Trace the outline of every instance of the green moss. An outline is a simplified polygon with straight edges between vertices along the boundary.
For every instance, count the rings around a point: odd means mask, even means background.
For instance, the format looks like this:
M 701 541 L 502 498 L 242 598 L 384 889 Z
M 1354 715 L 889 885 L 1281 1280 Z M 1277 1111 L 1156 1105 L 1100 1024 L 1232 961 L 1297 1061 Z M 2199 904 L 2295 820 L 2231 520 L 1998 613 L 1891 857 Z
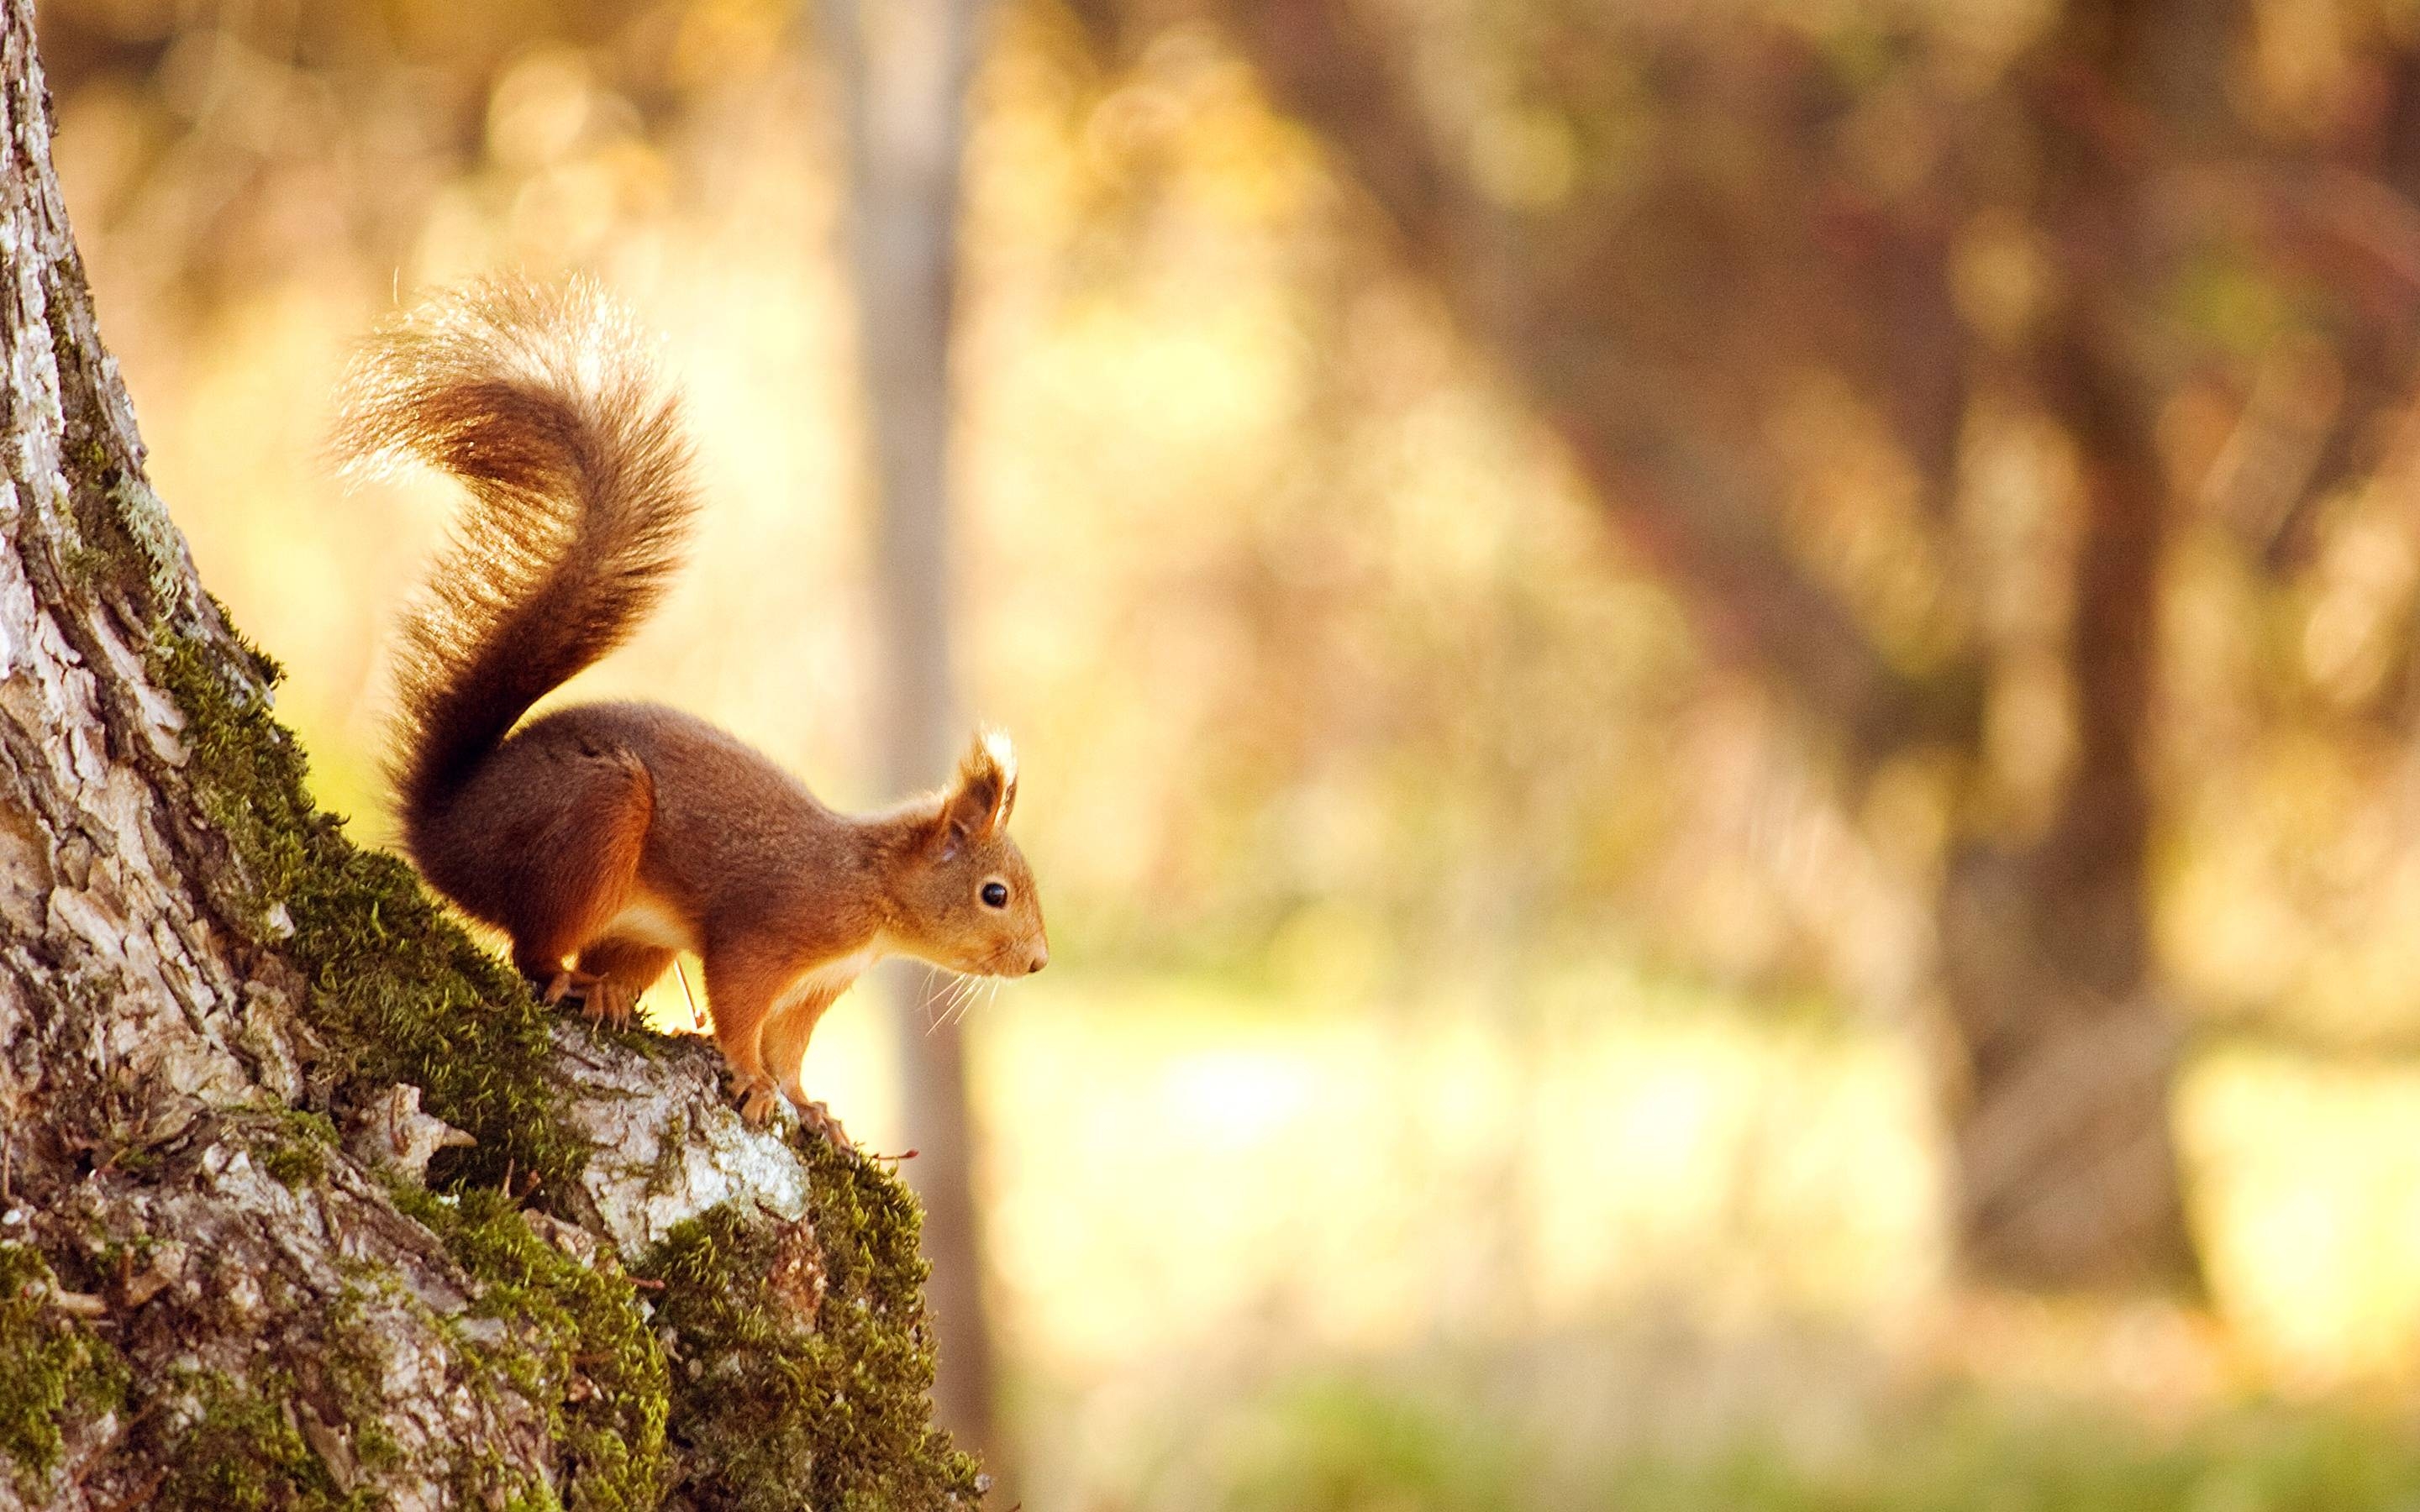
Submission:
M 563 1512 L 563 1504 L 545 1481 L 532 1476 L 484 1452 L 466 1457 L 455 1469 L 447 1483 L 451 1491 L 450 1505 L 495 1509 L 499 1512 Z
M 326 1176 L 330 1155 L 338 1142 L 334 1125 L 322 1114 L 281 1107 L 272 1111 L 268 1125 L 252 1140 L 256 1159 L 271 1177 L 291 1189 L 315 1183 Z
M 91 1417 L 122 1406 L 128 1375 L 116 1349 L 89 1329 L 55 1311 L 47 1301 L 54 1278 L 39 1253 L 23 1244 L 0 1244 L 0 1453 L 15 1463 L 21 1484 L 50 1475 L 65 1447 L 61 1423 L 71 1411 L 77 1417 Z
M 406 1457 L 398 1441 L 384 1423 L 386 1352 L 373 1339 L 364 1315 L 367 1293 L 360 1286 L 349 1286 L 330 1309 L 326 1326 L 326 1346 L 319 1356 L 319 1372 L 342 1421 L 351 1426 L 351 1447 L 358 1465 L 373 1473 L 399 1468 Z
M 230 917 L 248 921 L 266 940 L 279 937 L 310 985 L 303 1013 L 330 1049 L 339 1079 L 378 1087 L 402 1081 L 421 1088 L 425 1109 L 474 1135 L 476 1147 L 441 1157 L 440 1178 L 497 1184 L 508 1168 L 562 1187 L 576 1180 L 588 1147 L 563 1125 L 559 1093 L 544 1074 L 552 1018 L 519 977 L 473 942 L 427 894 L 400 857 L 353 846 L 335 819 L 317 811 L 306 795 L 304 756 L 254 686 L 228 677 L 211 646 L 196 639 L 166 634 L 156 648 L 155 671 L 188 717 L 189 769 L 201 810 L 229 845 L 242 873 L 237 895 L 218 900 Z M 261 677 L 275 667 L 247 648 Z
M 159 1505 L 211 1508 L 224 1512 L 368 1512 L 380 1499 L 367 1487 L 341 1491 L 327 1466 L 303 1439 L 289 1405 L 295 1395 L 295 1382 L 278 1371 L 267 1370 L 246 1384 L 217 1374 L 191 1372 L 179 1382 L 195 1396 L 199 1417 L 178 1436 L 168 1476 L 159 1490 Z
M 217 641 L 167 627 L 154 632 L 152 672 L 183 709 L 194 797 L 236 866 L 213 904 L 225 918 L 291 959 L 308 984 L 302 1012 L 325 1048 L 314 1077 L 343 1094 L 403 1082 L 421 1088 L 424 1106 L 478 1141 L 431 1165 L 431 1192 L 401 1187 L 397 1203 L 436 1232 L 484 1288 L 474 1312 L 506 1325 L 504 1333 L 457 1331 L 462 1356 L 483 1371 L 487 1389 L 513 1392 L 546 1413 L 571 1507 L 607 1512 L 658 1505 L 676 1439 L 678 1475 L 697 1504 L 735 1508 L 814 1506 L 834 1512 L 975 1504 L 976 1466 L 929 1422 L 932 1345 L 923 1321 L 915 1204 L 886 1171 L 810 1137 L 799 1146 L 812 1172 L 810 1265 L 820 1264 L 830 1289 L 813 1324 L 767 1278 L 799 1258 L 798 1230 L 756 1212 L 721 1210 L 674 1233 L 641 1270 L 667 1284 L 657 1304 L 677 1341 L 679 1369 L 671 1371 L 637 1290 L 608 1256 L 592 1270 L 541 1242 L 498 1190 L 512 1172 L 561 1192 L 574 1186 L 589 1149 L 561 1114 L 562 1094 L 547 1073 L 553 1018 L 520 978 L 455 926 L 398 857 L 356 847 L 308 799 L 301 748 L 272 717 L 264 692 L 276 669 L 248 646 L 249 668 L 229 670 Z M 222 1383 L 209 1389 L 185 1475 L 192 1504 L 347 1506 L 271 1398 L 266 1380 L 250 1393 Z M 458 1469 L 466 1503 L 555 1505 L 549 1488 L 468 1458 Z M 303 1141 L 285 1138 L 270 1169 L 282 1180 L 316 1180 Z M 370 1421 L 378 1404 L 331 1380 L 338 1408 Z M 357 1457 L 371 1467 L 380 1447 L 356 1428 Z
M 471 1188 L 452 1201 L 411 1187 L 396 1188 L 397 1204 L 442 1238 L 456 1259 L 482 1287 L 470 1314 L 507 1324 L 506 1342 L 489 1345 L 463 1336 L 462 1351 L 507 1388 L 544 1412 L 560 1454 L 566 1505 L 576 1512 L 634 1512 L 658 1505 L 666 1481 L 665 1435 L 670 1389 L 662 1349 L 645 1319 L 634 1286 L 607 1251 L 591 1268 L 537 1237 L 520 1212 L 497 1189 Z
M 799 1145 L 810 1166 L 812 1253 L 799 1255 L 800 1230 L 768 1215 L 729 1205 L 676 1227 L 637 1269 L 666 1283 L 658 1316 L 674 1333 L 674 1427 L 684 1491 L 699 1504 L 747 1512 L 812 1506 L 832 1512 L 977 1504 L 977 1465 L 929 1421 L 934 1356 L 920 1301 L 925 1266 L 918 1252 L 920 1213 L 905 1188 L 875 1164 L 808 1135 Z M 809 1291 L 800 1262 L 821 1266 L 820 1295 Z
M 299 1189 L 323 1177 L 326 1171 L 325 1151 L 299 1143 L 288 1143 L 271 1147 L 263 1155 L 262 1164 L 271 1177 L 290 1189 Z
M 142 478 L 110 470 L 102 473 L 109 520 L 129 549 L 127 555 L 141 567 L 144 583 L 155 604 L 180 608 L 186 589 L 180 541 L 163 505 Z
M 469 1182 L 500 1184 L 512 1170 L 564 1190 L 575 1183 L 591 1148 L 560 1115 L 561 1093 L 543 1072 L 551 1046 L 552 1012 L 536 1002 L 522 980 L 469 940 L 430 900 L 399 857 L 353 848 L 330 825 L 318 834 L 319 853 L 287 900 L 294 930 L 289 951 L 312 982 L 305 1012 L 328 1042 L 350 1061 L 349 1072 L 374 1087 L 401 1082 L 421 1088 L 424 1108 L 474 1136 L 476 1146 L 445 1157 L 438 1174 Z
M 651 1198 L 674 1191 L 683 1173 L 690 1128 L 686 1112 L 675 1110 L 659 1136 L 656 1159 L 650 1168 L 645 1193 Z
M 304 756 L 258 692 L 277 669 L 246 646 L 258 686 L 228 673 L 209 643 L 166 632 L 154 644 L 153 671 L 187 715 L 188 769 L 202 813 L 229 847 L 240 877 L 218 903 L 225 915 L 283 948 L 309 985 L 302 1011 L 327 1051 L 318 1072 L 339 1085 L 373 1089 L 402 1081 L 421 1088 L 425 1109 L 473 1134 L 478 1145 L 442 1156 L 431 1180 L 459 1193 L 459 1208 L 407 1188 L 397 1197 L 486 1285 L 479 1306 L 512 1326 L 503 1344 L 460 1339 L 465 1357 L 546 1412 L 575 1509 L 652 1508 L 660 1497 L 667 1391 L 661 1356 L 632 1286 L 610 1262 L 592 1272 L 538 1240 L 497 1191 L 509 1172 L 564 1190 L 575 1183 L 589 1149 L 560 1116 L 561 1094 L 544 1073 L 553 1017 L 514 975 L 449 919 L 397 856 L 358 848 L 307 797 Z M 278 1482 L 287 1446 L 237 1399 L 220 1393 L 210 1442 L 225 1465 L 247 1465 Z M 335 1131 L 312 1114 L 261 1140 L 264 1168 L 289 1186 L 320 1178 Z M 331 1379 L 339 1400 L 357 1420 L 355 1452 L 368 1469 L 394 1458 L 395 1444 L 374 1430 L 379 1402 Z M 516 1486 L 499 1466 L 464 1465 L 460 1472 L 487 1505 L 496 1497 L 556 1505 L 544 1485 Z
M 153 618 L 181 617 L 192 606 L 181 541 L 164 506 L 144 478 L 118 466 L 101 437 L 87 427 L 79 432 L 74 417 L 94 413 L 89 404 L 75 402 L 83 366 L 72 359 L 80 354 L 63 321 L 64 312 L 55 301 L 50 311 L 54 346 L 61 356 L 60 377 L 70 392 L 64 411 L 70 418 L 66 453 L 75 465 L 68 471 L 76 539 L 69 545 L 67 564 L 75 579 L 88 585 L 103 585 L 146 605 Z

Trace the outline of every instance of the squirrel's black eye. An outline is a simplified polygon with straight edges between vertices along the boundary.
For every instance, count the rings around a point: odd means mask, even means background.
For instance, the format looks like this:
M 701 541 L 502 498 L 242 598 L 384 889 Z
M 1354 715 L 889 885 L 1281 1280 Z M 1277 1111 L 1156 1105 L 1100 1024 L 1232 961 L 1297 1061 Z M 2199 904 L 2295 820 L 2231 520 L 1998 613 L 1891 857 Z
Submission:
M 985 904 L 995 909 L 1003 908 L 1008 904 L 1009 893 L 1005 885 L 997 881 L 985 883 L 981 891 L 981 898 Z

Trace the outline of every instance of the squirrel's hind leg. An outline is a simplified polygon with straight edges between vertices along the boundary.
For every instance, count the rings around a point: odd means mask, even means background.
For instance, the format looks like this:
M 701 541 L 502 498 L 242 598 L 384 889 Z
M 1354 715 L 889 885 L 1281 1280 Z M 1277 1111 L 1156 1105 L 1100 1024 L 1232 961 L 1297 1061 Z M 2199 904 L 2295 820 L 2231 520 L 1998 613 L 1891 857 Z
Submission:
M 568 959 L 596 943 L 625 907 L 636 889 L 640 859 L 655 809 L 653 777 L 636 756 L 624 749 L 582 748 L 550 775 L 561 782 L 539 824 L 529 828 L 506 926 L 513 938 L 515 964 L 540 988 L 550 1005 L 596 983 L 590 969 L 572 970 Z

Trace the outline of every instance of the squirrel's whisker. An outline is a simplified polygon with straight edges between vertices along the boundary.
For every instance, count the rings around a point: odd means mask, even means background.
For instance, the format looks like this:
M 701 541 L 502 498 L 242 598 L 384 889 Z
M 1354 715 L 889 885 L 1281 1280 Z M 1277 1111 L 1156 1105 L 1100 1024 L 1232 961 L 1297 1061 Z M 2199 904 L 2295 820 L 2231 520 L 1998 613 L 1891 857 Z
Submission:
M 946 1025 L 951 1005 L 954 998 L 957 983 L 954 978 L 944 978 L 939 967 L 928 967 L 928 987 L 924 1001 L 927 1023 L 926 1034 L 928 1038 L 937 1033 Z
M 966 978 L 954 976 L 946 989 L 927 998 L 928 1005 L 935 1010 L 926 1031 L 928 1038 L 952 1022 L 954 1010 L 962 999 L 968 981 Z

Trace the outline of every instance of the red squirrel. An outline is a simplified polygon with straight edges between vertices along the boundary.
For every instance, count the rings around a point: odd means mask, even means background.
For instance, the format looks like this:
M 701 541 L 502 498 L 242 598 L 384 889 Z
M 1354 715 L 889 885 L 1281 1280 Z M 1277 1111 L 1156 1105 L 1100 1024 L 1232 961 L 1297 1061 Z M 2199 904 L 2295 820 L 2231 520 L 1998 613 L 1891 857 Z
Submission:
M 678 401 L 659 379 L 634 322 L 592 282 L 547 285 L 503 277 L 435 300 L 391 324 L 357 358 L 339 406 L 338 453 L 355 465 L 415 458 L 459 480 L 472 502 L 423 599 L 402 619 L 398 702 L 390 764 L 407 852 L 428 882 L 468 913 L 510 935 L 514 963 L 552 1005 L 576 996 L 590 1018 L 626 1026 L 638 997 L 686 949 L 702 957 L 712 1026 L 745 1119 L 762 1123 L 781 1092 L 837 1138 L 839 1128 L 799 1088 L 799 1062 L 820 1016 L 871 963 L 896 952 L 965 974 L 1023 976 L 1047 964 L 1047 940 L 1030 867 L 1006 831 L 1017 791 L 1014 754 L 1003 736 L 980 733 L 947 789 L 867 816 L 836 813 L 768 759 L 701 718 L 648 702 L 578 703 L 520 724 L 534 702 L 623 642 L 664 593 L 698 502 Z

